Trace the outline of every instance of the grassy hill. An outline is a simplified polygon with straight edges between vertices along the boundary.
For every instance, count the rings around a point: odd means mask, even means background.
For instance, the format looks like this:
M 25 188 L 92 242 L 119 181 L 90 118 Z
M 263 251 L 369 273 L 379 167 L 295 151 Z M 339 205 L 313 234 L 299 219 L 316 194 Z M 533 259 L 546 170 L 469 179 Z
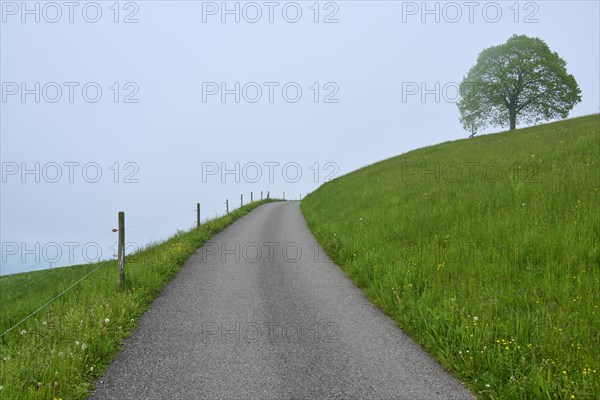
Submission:
M 313 232 L 327 252 L 384 312 L 482 398 L 495 399 L 599 399 L 600 392 L 600 115 L 593 115 L 519 130 L 446 143 L 413 151 L 366 167 L 325 184 L 302 200 L 302 209 Z
M 120 343 L 137 325 L 137 318 L 143 314 L 168 281 L 180 270 L 186 260 L 213 235 L 261 204 L 275 200 L 266 200 L 242 206 L 225 216 L 208 221 L 198 228 L 176 234 L 172 238 L 126 257 L 127 289 L 118 290 L 118 272 L 115 260 L 104 264 L 74 266 L 5 276 L 0 277 L 0 335 L 75 283 L 82 280 L 71 290 L 11 331 L 0 337 L 0 399 L 85 399 L 95 380 L 100 377 L 119 349 Z

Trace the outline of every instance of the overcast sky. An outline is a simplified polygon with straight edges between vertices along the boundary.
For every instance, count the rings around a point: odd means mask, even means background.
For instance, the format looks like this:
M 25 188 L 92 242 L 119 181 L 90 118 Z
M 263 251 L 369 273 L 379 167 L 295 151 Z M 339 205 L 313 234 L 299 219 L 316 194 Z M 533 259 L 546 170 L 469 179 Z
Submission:
M 126 211 L 127 241 L 139 246 L 163 239 L 194 224 L 196 203 L 201 202 L 203 219 L 225 213 L 225 198 L 233 209 L 253 191 L 255 199 L 269 191 L 272 197 L 297 198 L 315 189 L 325 180 L 419 147 L 467 137 L 458 120 L 455 88 L 484 48 L 503 43 L 514 33 L 540 37 L 563 58 L 582 89 L 582 102 L 573 109 L 571 117 L 600 111 L 599 1 L 467 2 L 339 1 L 331 2 L 226 2 L 191 1 L 79 2 L 2 2 L 0 79 L 2 83 L 0 127 L 2 168 L 1 207 L 1 275 L 92 260 L 100 249 L 102 258 L 111 257 L 118 210 Z

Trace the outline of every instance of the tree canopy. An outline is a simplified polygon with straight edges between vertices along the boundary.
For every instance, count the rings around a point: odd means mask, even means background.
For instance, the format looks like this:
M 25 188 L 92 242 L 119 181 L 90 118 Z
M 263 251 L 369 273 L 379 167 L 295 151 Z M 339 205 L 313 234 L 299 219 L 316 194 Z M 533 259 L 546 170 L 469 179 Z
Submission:
M 476 63 L 463 79 L 459 87 L 460 98 L 457 104 L 460 112 L 460 120 L 464 128 L 473 134 L 487 126 L 510 126 L 511 131 L 521 122 L 530 123 L 558 118 L 566 118 L 569 112 L 581 99 L 581 91 L 573 75 L 567 73 L 565 61 L 556 52 L 552 52 L 546 43 L 538 38 L 531 38 L 524 35 L 513 35 L 505 44 L 489 47 L 480 53 Z

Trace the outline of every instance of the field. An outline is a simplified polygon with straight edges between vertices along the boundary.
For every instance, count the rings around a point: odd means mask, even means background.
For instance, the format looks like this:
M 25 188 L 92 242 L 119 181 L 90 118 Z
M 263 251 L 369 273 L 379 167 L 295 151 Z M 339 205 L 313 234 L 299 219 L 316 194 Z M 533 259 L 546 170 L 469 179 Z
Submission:
M 427 147 L 368 166 L 327 183 L 304 199 L 301 207 L 314 234 L 330 256 L 385 313 L 482 399 L 600 399 L 600 115 L 585 117 Z
M 208 221 L 198 228 L 185 232 L 181 231 L 166 241 L 149 247 L 126 257 L 127 289 L 118 290 L 118 273 L 115 260 L 102 265 L 84 265 L 11 275 L 0 277 L 0 335 L 68 287 L 90 274 L 72 289 L 13 330 L 0 338 L 0 399 L 84 399 L 93 387 L 93 381 L 102 374 L 119 349 L 120 343 L 137 325 L 137 318 L 145 312 L 164 286 L 180 269 L 186 260 L 214 234 L 220 231 L 256 207 L 272 200 L 265 200 L 247 205 L 219 218 Z

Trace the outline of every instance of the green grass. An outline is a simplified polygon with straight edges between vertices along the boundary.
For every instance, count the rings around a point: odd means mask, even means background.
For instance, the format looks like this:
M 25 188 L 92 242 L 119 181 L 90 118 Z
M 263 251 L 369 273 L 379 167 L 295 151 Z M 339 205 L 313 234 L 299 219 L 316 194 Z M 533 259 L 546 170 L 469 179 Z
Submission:
M 206 222 L 199 228 L 177 234 L 165 241 L 126 257 L 127 289 L 118 290 L 118 273 L 115 260 L 108 262 L 64 295 L 0 339 L 0 399 L 84 399 L 93 387 L 93 380 L 100 377 L 120 348 L 120 343 L 137 325 L 137 318 L 143 314 L 168 281 L 180 270 L 186 260 L 214 234 L 220 231 L 256 207 L 272 200 L 251 203 L 225 216 Z M 83 265 L 0 277 L 0 334 L 2 333 L 94 269 L 97 265 Z
M 361 169 L 321 186 L 302 201 L 302 209 L 311 229 L 327 252 L 386 314 L 483 399 L 600 399 L 600 115 L 594 115 L 514 131 L 450 142 L 413 151 Z

